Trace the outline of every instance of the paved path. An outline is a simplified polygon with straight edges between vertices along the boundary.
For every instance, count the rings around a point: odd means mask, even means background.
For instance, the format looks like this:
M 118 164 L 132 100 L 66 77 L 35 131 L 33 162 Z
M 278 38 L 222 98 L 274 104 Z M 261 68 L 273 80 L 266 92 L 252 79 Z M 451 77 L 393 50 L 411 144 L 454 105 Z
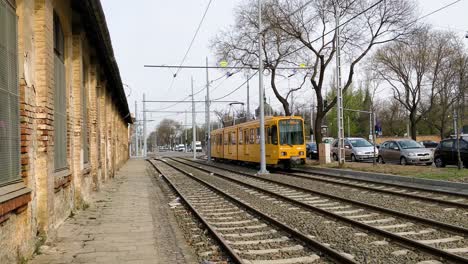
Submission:
M 115 179 L 109 182 L 96 196 L 92 205 L 87 210 L 80 212 L 72 218 L 68 219 L 58 230 L 57 241 L 50 246 L 43 246 L 41 250 L 42 254 L 35 257 L 30 263 L 34 264 L 51 263 L 196 263 L 189 250 L 167 205 L 166 201 L 150 171 L 148 166 L 144 160 L 129 160 L 117 175 Z

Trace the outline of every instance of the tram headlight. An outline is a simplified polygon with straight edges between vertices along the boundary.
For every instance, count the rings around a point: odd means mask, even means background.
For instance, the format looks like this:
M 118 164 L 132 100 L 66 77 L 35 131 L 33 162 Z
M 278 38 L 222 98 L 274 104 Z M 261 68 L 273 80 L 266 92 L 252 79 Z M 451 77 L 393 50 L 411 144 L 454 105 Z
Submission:
M 304 153 L 305 152 L 301 151 L 299 153 L 300 156 L 304 155 Z
M 281 152 L 282 157 L 283 156 L 287 156 L 287 152 Z

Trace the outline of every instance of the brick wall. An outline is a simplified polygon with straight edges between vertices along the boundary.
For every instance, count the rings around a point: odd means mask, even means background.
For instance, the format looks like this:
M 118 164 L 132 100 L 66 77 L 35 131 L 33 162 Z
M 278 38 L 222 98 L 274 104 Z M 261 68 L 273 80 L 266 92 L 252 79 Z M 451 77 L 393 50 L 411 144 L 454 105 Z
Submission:
M 31 190 L 27 195 L 21 196 L 22 206 L 3 214 L 0 209 L 0 263 L 14 263 L 32 256 L 36 242 L 44 238 L 54 238 L 57 227 L 74 211 L 89 203 L 93 193 L 109 180 L 128 158 L 128 135 L 127 124 L 119 113 L 116 102 L 112 100 L 111 93 L 118 89 L 109 85 L 108 78 L 103 70 L 106 66 L 98 59 L 95 44 L 89 38 L 85 29 L 76 22 L 81 20 L 76 13 L 72 27 L 73 12 L 69 0 L 16 0 L 16 9 L 19 20 L 18 25 L 20 96 L 21 162 L 21 176 L 26 189 Z M 65 56 L 68 135 L 67 150 L 68 170 L 58 172 L 54 170 L 54 62 L 53 33 L 53 14 L 54 10 L 60 18 L 65 35 Z M 82 125 L 87 127 L 89 150 L 89 163 L 84 165 L 83 156 Z M 86 119 L 83 119 L 81 102 L 83 94 L 81 87 L 83 71 L 87 74 L 86 90 L 87 100 Z

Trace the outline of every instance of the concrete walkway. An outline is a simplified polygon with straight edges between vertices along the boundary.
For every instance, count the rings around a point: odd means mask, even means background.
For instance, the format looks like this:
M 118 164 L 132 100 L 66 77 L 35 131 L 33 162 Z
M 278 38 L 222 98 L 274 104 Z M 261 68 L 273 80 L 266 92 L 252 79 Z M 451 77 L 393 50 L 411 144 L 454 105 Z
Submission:
M 50 246 L 41 246 L 41 255 L 37 255 L 30 263 L 38 264 L 45 263 L 196 263 L 182 236 L 172 215 L 168 208 L 167 203 L 145 160 L 132 159 L 120 170 L 115 179 L 111 180 L 97 195 L 92 205 L 87 209 L 68 219 L 58 230 L 57 241 Z

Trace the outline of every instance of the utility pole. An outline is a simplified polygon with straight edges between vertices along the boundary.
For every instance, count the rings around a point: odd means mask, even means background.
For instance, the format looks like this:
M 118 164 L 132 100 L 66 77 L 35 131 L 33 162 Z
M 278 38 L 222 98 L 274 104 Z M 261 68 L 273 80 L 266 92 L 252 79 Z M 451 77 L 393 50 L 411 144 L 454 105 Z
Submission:
M 184 142 L 185 148 L 185 153 L 189 152 L 188 151 L 187 140 L 187 110 L 185 110 L 185 115 L 184 126 L 185 138 Z
M 138 155 L 139 150 L 138 129 L 138 121 L 139 121 L 137 117 L 138 113 L 137 108 L 137 101 L 135 101 L 135 126 L 134 130 L 135 138 L 135 152 L 134 156 L 137 157 Z
M 208 61 L 208 57 L 206 57 L 206 67 L 207 65 L 206 72 L 206 86 L 207 84 L 206 91 L 207 91 L 206 98 L 206 128 L 207 134 L 206 138 L 207 140 L 206 145 L 206 149 L 207 161 L 210 162 L 211 160 L 211 147 L 210 122 L 210 96 L 209 92 L 210 88 L 209 83 Z
M 311 141 L 314 142 L 315 134 L 316 131 L 314 131 L 314 110 L 315 106 L 313 102 L 311 106 L 310 117 L 310 129 L 312 133 L 311 134 Z
M 344 137 L 344 133 L 343 110 L 343 98 L 341 84 L 341 57 L 340 28 L 339 8 L 337 5 L 336 16 L 336 67 L 337 75 L 336 79 L 337 97 L 337 119 L 338 125 L 337 123 L 338 133 L 338 161 L 340 165 L 343 165 L 345 161 Z
M 462 165 L 460 153 L 460 142 L 459 137 L 460 139 L 458 128 L 458 114 L 455 106 L 453 106 L 453 115 L 454 129 L 454 133 L 456 138 L 457 156 L 457 166 L 460 171 L 462 167 Z
M 375 167 L 376 163 L 376 159 L 375 155 L 376 151 L 376 137 L 374 129 L 372 132 L 373 148 L 373 164 Z M 372 120 L 372 127 L 375 128 L 376 119 L 374 111 L 372 105 L 371 108 L 371 115 L 370 113 Z
M 248 73 L 247 76 L 247 101 L 246 99 L 247 105 L 247 110 L 246 121 L 249 121 L 250 119 L 250 94 L 249 89 L 250 91 L 249 85 L 249 81 L 250 77 Z
M 192 95 L 191 93 L 192 99 L 192 143 L 193 159 L 196 159 L 196 115 L 195 111 L 194 92 L 194 84 L 193 77 L 191 77 L 191 87 Z
M 350 118 L 348 114 L 347 120 L 347 124 L 348 128 L 347 127 L 348 133 L 347 132 L 348 135 L 348 139 L 350 136 Z
M 268 174 L 266 167 L 265 144 L 265 126 L 264 105 L 264 101 L 263 78 L 263 68 L 264 68 L 262 55 L 263 53 L 263 42 L 262 15 L 261 0 L 258 0 L 259 30 L 259 34 L 258 38 L 259 42 L 259 95 L 260 120 L 260 169 L 258 173 L 260 175 L 264 174 Z
M 372 107 L 370 107 L 369 112 L 370 113 L 369 116 L 369 140 L 372 140 L 373 138 L 373 136 L 372 136 L 374 132 L 373 131 L 372 111 Z
M 145 99 L 145 95 L 143 92 L 143 137 L 144 143 L 143 148 L 143 155 L 146 159 L 147 155 L 147 136 L 146 138 L 147 130 L 146 116 Z

